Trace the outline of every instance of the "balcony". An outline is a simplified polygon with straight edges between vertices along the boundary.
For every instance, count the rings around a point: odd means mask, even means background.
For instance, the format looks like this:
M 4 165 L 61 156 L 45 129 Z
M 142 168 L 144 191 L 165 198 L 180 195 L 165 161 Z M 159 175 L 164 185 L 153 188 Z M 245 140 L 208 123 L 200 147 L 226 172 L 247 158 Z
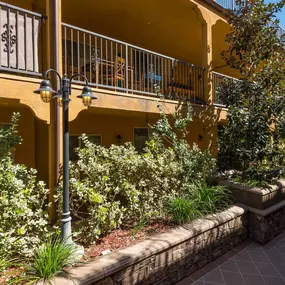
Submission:
M 63 46 L 63 69 L 70 77 L 76 73 L 81 73 L 85 75 L 92 86 L 100 89 L 104 89 L 133 94 L 156 96 L 155 90 L 155 86 L 160 86 L 161 92 L 167 99 L 184 100 L 199 104 L 205 104 L 204 93 L 204 69 L 198 66 L 130 44 L 67 24 L 62 24 Z M 82 84 L 85 82 L 78 80 L 77 83 Z
M 0 1 L 0 34 L 1 38 L 0 43 L 0 70 L 3 71 L 13 72 L 35 76 L 42 76 L 43 56 L 43 32 L 42 30 L 44 17 L 40 14 L 4 3 Z
M 218 89 L 222 82 L 230 80 L 231 81 L 235 81 L 239 79 L 237 79 L 232 77 L 216 72 L 213 71 L 212 73 L 213 91 L 213 101 L 214 105 L 223 107 L 224 106 L 219 97 L 218 93 Z

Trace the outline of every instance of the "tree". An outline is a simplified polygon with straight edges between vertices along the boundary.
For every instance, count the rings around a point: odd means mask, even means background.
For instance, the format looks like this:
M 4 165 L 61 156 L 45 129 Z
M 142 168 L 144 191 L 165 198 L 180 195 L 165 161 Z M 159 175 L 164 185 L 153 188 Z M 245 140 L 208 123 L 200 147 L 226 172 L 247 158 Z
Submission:
M 231 31 L 225 36 L 228 49 L 222 52 L 222 57 L 230 67 L 240 71 L 240 80 L 225 80 L 219 89 L 219 95 L 223 103 L 229 107 L 227 114 L 228 123 L 220 137 L 219 144 L 219 164 L 221 169 L 237 169 L 242 171 L 244 179 L 271 179 L 282 174 L 285 156 L 285 152 L 281 145 L 284 135 L 285 85 L 285 51 L 283 37 L 278 34 L 279 28 L 279 21 L 276 17 L 276 13 L 284 6 L 285 1 L 274 3 L 265 4 L 263 0 L 249 1 L 236 0 L 237 10 L 227 11 L 228 20 L 231 26 Z

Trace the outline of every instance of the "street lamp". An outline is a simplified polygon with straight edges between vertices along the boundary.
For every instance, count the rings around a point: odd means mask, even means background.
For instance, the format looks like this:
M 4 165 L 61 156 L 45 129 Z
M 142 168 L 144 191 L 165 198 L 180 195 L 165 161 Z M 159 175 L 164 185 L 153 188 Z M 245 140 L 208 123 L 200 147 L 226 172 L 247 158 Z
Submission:
M 63 173 L 63 209 L 61 223 L 62 225 L 61 232 L 63 240 L 67 243 L 72 243 L 71 228 L 71 219 L 69 205 L 69 132 L 68 127 L 69 117 L 68 113 L 69 109 L 69 101 L 70 103 L 69 95 L 71 95 L 71 84 L 74 77 L 82 77 L 85 81 L 85 85 L 83 88 L 81 95 L 77 96 L 77 97 L 82 99 L 84 106 L 89 107 L 91 104 L 93 99 L 97 99 L 92 93 L 91 89 L 88 85 L 88 80 L 84 75 L 80 74 L 74 74 L 69 80 L 65 74 L 61 77 L 57 71 L 53 69 L 48 69 L 44 74 L 44 80 L 42 81 L 38 90 L 33 93 L 40 94 L 41 98 L 45 103 L 49 103 L 53 98 L 57 99 L 58 105 L 63 107 Z M 57 91 L 53 90 L 50 82 L 48 79 L 48 74 L 51 72 L 55 73 L 58 77 L 60 82 L 60 90 Z

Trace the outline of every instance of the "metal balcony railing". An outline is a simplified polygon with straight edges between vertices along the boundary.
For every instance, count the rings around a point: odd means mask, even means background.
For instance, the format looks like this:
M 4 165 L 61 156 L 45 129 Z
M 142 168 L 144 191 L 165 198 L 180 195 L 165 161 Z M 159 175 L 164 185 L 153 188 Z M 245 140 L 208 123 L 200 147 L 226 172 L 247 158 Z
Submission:
M 40 14 L 13 6 L 6 3 L 0 2 L 0 70 L 39 76 L 42 75 L 42 61 L 43 57 L 42 54 L 43 50 L 42 29 L 42 22 L 44 17 Z
M 213 92 L 213 102 L 216 106 L 217 105 L 223 106 L 223 104 L 220 99 L 218 93 L 218 89 L 222 82 L 227 81 L 225 80 L 237 81 L 238 79 L 232 77 L 216 72 L 213 71 L 212 74 L 212 78 L 213 86 L 212 84 Z
M 160 86 L 161 92 L 166 98 L 173 99 L 184 99 L 196 103 L 204 104 L 204 69 L 189 63 L 185 62 L 120 41 L 89 31 L 67 24 L 62 24 L 63 44 L 63 70 L 70 76 L 76 73 L 83 73 L 88 79 L 91 86 L 134 94 L 149 95 L 155 95 L 155 85 Z M 78 79 L 77 83 L 84 83 Z

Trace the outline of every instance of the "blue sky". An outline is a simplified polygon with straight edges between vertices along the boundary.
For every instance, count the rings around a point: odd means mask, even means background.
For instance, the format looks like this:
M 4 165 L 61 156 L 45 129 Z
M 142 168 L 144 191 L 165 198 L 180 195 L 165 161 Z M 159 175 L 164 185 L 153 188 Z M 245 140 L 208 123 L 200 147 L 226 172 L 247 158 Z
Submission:
M 285 27 L 285 8 L 283 8 L 281 12 L 278 14 L 278 18 L 280 19 L 280 24 L 284 29 Z M 276 1 L 273 0 L 265 0 L 265 3 L 274 2 Z
M 278 17 L 280 20 L 280 24 L 282 28 L 285 28 L 285 8 L 283 8 L 281 12 L 278 13 Z

